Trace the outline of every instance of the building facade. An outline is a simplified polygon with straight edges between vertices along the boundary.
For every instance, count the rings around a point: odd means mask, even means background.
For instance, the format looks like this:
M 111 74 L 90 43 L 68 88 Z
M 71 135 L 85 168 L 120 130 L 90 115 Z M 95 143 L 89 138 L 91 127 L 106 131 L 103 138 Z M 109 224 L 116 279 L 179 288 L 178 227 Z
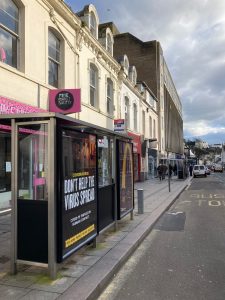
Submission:
M 64 1 L 56 0 L 1 0 L 0 6 L 0 114 L 12 114 L 49 111 L 49 92 L 55 90 L 80 89 L 81 111 L 73 112 L 70 116 L 110 130 L 114 130 L 115 120 L 125 120 L 126 126 L 125 135 L 130 136 L 133 140 L 135 179 L 140 180 L 154 177 L 157 162 L 160 156 L 165 156 L 168 152 L 181 154 L 180 143 L 182 132 L 182 123 L 181 104 L 164 59 L 159 42 L 155 41 L 144 43 L 129 34 L 121 35 L 113 23 L 100 24 L 99 18 L 96 9 L 92 4 L 86 5 L 82 11 L 75 13 L 68 7 Z M 10 181 L 11 176 L 10 137 L 10 129 L 0 125 L 0 210 L 10 207 L 11 190 Z M 106 135 L 98 140 L 99 154 L 99 183 L 103 186 L 112 182 L 112 175 L 113 169 L 112 162 L 113 144 L 111 139 Z M 139 53 L 145 49 L 143 58 Z
M 174 158 L 183 154 L 183 131 L 182 108 L 181 103 L 171 76 L 165 61 L 160 43 L 156 41 L 143 42 L 129 33 L 123 33 L 121 34 L 115 31 L 114 34 L 114 56 L 119 56 L 123 53 L 125 53 L 129 56 L 130 63 L 136 66 L 139 76 L 139 80 L 146 82 L 149 87 L 158 101 L 158 123 L 159 133 L 158 138 L 159 158 L 164 158 L 169 157 Z

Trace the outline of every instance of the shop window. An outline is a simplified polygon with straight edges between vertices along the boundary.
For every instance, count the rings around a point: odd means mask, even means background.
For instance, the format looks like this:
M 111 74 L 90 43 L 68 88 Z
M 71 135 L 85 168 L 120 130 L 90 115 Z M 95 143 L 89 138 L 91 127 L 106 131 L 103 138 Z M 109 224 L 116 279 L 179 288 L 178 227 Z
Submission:
M 48 83 L 56 88 L 59 87 L 59 77 L 60 57 L 60 41 L 56 36 L 51 30 L 49 30 L 48 35 L 48 62 L 49 66 L 48 73 Z
M 0 60 L 5 63 L 13 67 L 17 68 L 17 64 L 19 33 L 19 10 L 14 1 L 10 0 L 1 0 L 0 3 Z
M 0 132 L 0 146 L 1 144 L 0 151 L 0 193 L 4 192 L 8 192 L 11 191 L 11 183 L 10 185 L 11 179 L 11 138 L 10 133 L 4 132 Z M 7 204 L 5 200 L 6 196 L 4 197 L 0 197 L 1 198 L 0 203 L 0 209 L 3 208 L 9 207 L 9 198 L 7 202 Z
M 134 130 L 137 131 L 137 106 L 134 102 L 133 107 L 134 121 Z
M 91 64 L 90 67 L 90 105 L 96 108 L 98 107 L 98 70 L 94 64 Z
M 108 78 L 107 81 L 107 113 L 111 115 L 112 115 L 113 111 L 113 84 L 112 80 Z
M 100 139 L 98 139 L 98 181 L 99 187 L 101 187 L 112 184 L 112 159 L 113 145 L 112 140 L 108 137 L 105 136 Z

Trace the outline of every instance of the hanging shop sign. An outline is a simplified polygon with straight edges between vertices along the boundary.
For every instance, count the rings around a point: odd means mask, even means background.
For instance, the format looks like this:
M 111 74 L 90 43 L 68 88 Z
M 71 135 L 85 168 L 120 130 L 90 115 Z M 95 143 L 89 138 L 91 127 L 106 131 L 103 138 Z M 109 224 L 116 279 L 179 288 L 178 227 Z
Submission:
M 114 120 L 114 131 L 117 132 L 123 132 L 121 133 L 125 132 L 125 119 L 118 119 Z
M 49 93 L 49 111 L 52 112 L 56 112 L 64 114 L 76 113 L 81 111 L 81 100 L 80 89 L 57 89 L 55 90 L 50 90 Z
M 0 114 L 18 114 L 31 113 L 46 112 L 46 110 L 36 107 L 18 102 L 14 100 L 13 100 L 0 96 Z
M 132 143 L 123 141 L 117 141 L 117 155 L 119 159 L 117 160 L 118 162 L 117 168 L 119 173 L 119 176 L 117 176 L 118 180 L 117 185 L 118 183 L 118 215 L 119 219 L 120 219 L 133 210 L 134 206 L 134 187 L 133 164 L 133 156 Z
M 97 200 L 96 159 L 96 136 L 91 135 L 70 130 L 62 130 L 62 167 L 61 190 L 61 196 L 59 199 L 59 211 L 61 214 L 61 225 L 59 226 L 61 239 L 59 243 L 58 260 L 59 262 L 77 250 L 82 246 L 97 236 Z

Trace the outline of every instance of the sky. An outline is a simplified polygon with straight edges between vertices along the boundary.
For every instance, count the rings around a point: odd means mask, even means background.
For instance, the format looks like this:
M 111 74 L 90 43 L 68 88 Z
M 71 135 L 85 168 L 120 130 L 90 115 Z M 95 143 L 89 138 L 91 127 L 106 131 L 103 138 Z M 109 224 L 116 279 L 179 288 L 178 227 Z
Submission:
M 113 22 L 121 33 L 129 32 L 143 41 L 147 41 L 156 40 L 160 42 L 166 62 L 171 74 L 182 104 L 183 111 L 184 133 L 184 138 L 189 139 L 199 138 L 211 144 L 225 142 L 225 1 L 221 0 L 103 0 L 94 0 L 90 2 L 78 0 L 65 0 L 75 13 L 83 9 L 84 6 L 91 3 L 96 7 L 100 21 L 100 23 Z

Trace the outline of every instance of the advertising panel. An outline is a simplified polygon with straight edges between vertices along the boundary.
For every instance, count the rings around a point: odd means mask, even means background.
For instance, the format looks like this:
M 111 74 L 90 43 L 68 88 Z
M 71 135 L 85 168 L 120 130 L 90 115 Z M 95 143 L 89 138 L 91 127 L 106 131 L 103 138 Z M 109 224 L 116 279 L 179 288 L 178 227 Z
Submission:
M 16 114 L 31 113 L 46 112 L 46 110 L 26 104 L 21 103 L 4 97 L 0 96 L 0 114 Z
M 115 120 L 114 121 L 114 131 L 116 132 L 120 132 L 124 133 L 126 128 L 125 127 L 125 119 L 117 119 Z
M 62 130 L 62 168 L 61 189 L 60 206 L 59 210 L 61 214 L 61 227 L 60 225 L 61 234 L 60 257 L 58 256 L 59 261 L 65 258 L 85 244 L 93 239 L 97 234 L 97 192 L 96 169 L 96 136 L 69 130 Z
M 120 219 L 131 211 L 134 207 L 134 187 L 133 164 L 133 160 L 132 143 L 123 141 L 117 141 L 118 168 L 119 176 L 117 176 L 118 180 L 118 215 L 119 219 Z
M 51 112 L 55 112 L 65 114 L 75 113 L 81 111 L 81 102 L 80 89 L 57 89 L 55 90 L 50 90 L 49 93 L 49 111 Z

